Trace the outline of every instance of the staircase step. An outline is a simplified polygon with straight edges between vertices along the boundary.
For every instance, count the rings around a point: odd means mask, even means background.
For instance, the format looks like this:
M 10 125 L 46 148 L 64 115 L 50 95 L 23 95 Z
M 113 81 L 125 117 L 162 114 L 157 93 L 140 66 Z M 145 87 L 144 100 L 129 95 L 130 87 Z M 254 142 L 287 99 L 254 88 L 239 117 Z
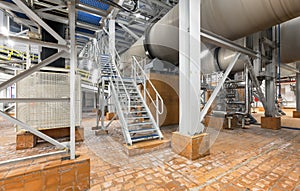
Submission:
M 115 82 L 119 85 L 125 84 L 123 85 L 135 87 L 135 85 L 133 83 L 129 82 L 123 82 L 123 83 L 119 81 L 117 81 Z
M 124 83 L 125 86 L 125 88 L 124 87 L 123 85 L 120 85 L 118 86 L 122 89 L 124 89 L 126 88 L 127 89 L 137 90 L 136 89 L 134 86 L 129 86 L 125 84 Z
M 136 123 L 128 124 L 128 127 L 139 126 L 147 125 L 151 125 L 154 123 L 150 122 L 142 122 L 140 123 Z
M 141 100 L 137 100 L 139 101 L 131 101 L 131 103 L 143 103 L 143 101 Z
M 157 139 L 160 137 L 156 134 L 150 134 L 152 135 L 147 135 L 143 136 L 133 137 L 131 138 L 132 142 L 137 142 L 147 140 L 153 139 Z
M 156 129 L 152 128 L 144 128 L 144 129 L 130 130 L 129 129 L 129 133 L 133 134 L 136 133 L 134 134 L 143 133 L 147 133 L 156 131 Z
M 151 118 L 148 116 L 136 116 L 134 117 L 127 118 L 127 120 L 133 120 L 142 119 L 146 119 L 147 120 Z
M 147 113 L 147 111 L 145 110 L 139 110 L 137 111 L 131 111 L 130 114 L 143 113 Z
M 120 95 L 117 97 L 121 98 L 125 98 L 126 96 L 127 95 L 125 93 L 122 95 L 126 95 L 125 96 L 123 96 L 121 95 L 120 97 Z M 130 98 L 140 98 L 140 96 L 130 96 Z

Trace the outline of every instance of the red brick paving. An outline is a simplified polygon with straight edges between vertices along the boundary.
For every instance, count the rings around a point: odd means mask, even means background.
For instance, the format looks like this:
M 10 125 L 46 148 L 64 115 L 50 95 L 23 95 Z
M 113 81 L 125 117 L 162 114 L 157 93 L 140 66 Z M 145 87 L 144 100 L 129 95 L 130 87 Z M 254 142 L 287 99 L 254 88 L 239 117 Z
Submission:
M 282 129 L 277 131 L 262 129 L 257 126 L 252 126 L 248 129 L 236 129 L 231 131 L 225 130 L 218 131 L 214 129 L 210 129 L 210 133 L 217 137 L 211 148 L 211 155 L 194 161 L 190 161 L 173 153 L 170 148 L 165 149 L 137 156 L 129 157 L 123 152 L 121 132 L 118 127 L 118 123 L 114 122 L 113 128 L 108 135 L 95 136 L 91 128 L 95 123 L 95 119 L 83 119 L 83 125 L 85 128 L 85 142 L 76 144 L 78 153 L 84 153 L 89 155 L 91 159 L 91 190 L 189 190 L 226 190 L 230 191 L 239 190 L 278 190 L 287 191 L 300 190 L 300 131 Z M 46 143 L 38 145 L 36 148 L 27 150 L 19 151 L 15 151 L 15 133 L 10 123 L 0 127 L 0 133 L 5 136 L 0 137 L 0 160 L 41 153 L 55 150 L 55 148 Z M 30 168 L 34 168 L 33 161 L 27 161 L 21 163 L 0 168 L 13 169 L 14 166 L 25 166 L 31 165 Z M 171 130 L 167 130 L 168 138 Z M 38 160 L 49 160 L 47 158 Z M 173 131 L 177 128 L 173 126 Z

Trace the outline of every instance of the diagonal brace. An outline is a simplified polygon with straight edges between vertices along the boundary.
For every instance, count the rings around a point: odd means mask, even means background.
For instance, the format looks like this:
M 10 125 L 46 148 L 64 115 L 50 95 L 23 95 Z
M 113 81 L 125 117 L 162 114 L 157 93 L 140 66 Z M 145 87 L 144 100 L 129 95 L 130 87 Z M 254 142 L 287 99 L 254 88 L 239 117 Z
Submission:
M 67 42 L 58 34 L 44 21 L 32 10 L 21 0 L 13 0 L 13 1 L 19 8 L 23 10 L 26 15 L 36 22 L 41 26 L 50 34 L 57 40 L 59 44 L 67 44 Z
M 266 100 L 264 95 L 259 84 L 259 82 L 256 77 L 255 72 L 249 57 L 247 55 L 247 59 L 246 66 L 248 67 L 251 79 L 253 82 L 255 86 L 259 97 L 261 102 L 262 102 L 264 108 L 266 108 Z
M 16 124 L 22 127 L 30 132 L 35 135 L 52 144 L 56 146 L 57 148 L 62 149 L 66 148 L 67 147 L 63 144 L 50 137 L 39 131 L 22 122 L 17 119 L 10 116 L 9 115 L 4 113 L 5 112 L 0 111 L 0 116 L 15 124 Z

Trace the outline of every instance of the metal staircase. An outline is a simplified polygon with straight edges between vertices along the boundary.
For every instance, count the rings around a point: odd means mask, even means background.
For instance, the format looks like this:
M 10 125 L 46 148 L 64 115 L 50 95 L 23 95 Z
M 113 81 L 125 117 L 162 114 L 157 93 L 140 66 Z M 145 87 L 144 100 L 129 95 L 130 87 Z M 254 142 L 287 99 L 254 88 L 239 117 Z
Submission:
M 117 115 L 120 121 L 121 127 L 125 140 L 125 141 L 129 146 L 136 142 L 155 139 L 162 139 L 163 137 L 159 127 L 159 114 L 162 114 L 163 110 L 163 101 L 151 82 L 148 78 L 137 60 L 133 57 L 132 73 L 130 77 L 124 77 L 118 68 L 117 64 L 112 62 L 109 55 L 101 55 L 101 84 L 100 88 L 103 94 L 102 98 L 107 97 L 111 97 L 115 106 Z M 148 91 L 144 89 L 144 96 L 138 88 L 138 85 L 142 85 L 146 88 L 146 82 L 155 91 L 155 99 L 153 99 Z M 146 98 L 154 106 L 156 114 L 156 121 L 154 118 L 146 102 Z M 109 90 L 109 95 L 104 93 Z

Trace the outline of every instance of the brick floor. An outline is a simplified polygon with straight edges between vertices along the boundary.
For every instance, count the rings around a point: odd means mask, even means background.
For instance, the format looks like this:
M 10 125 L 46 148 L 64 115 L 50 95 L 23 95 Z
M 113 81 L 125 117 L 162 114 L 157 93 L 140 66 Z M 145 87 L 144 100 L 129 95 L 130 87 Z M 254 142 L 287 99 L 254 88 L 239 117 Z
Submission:
M 190 190 L 226 190 L 230 191 L 241 190 L 280 190 L 284 191 L 291 190 L 300 190 L 300 131 L 284 129 L 277 131 L 262 129 L 258 126 L 252 126 L 248 129 L 222 130 L 214 129 L 210 128 L 212 146 L 210 155 L 194 161 L 190 161 L 173 153 L 170 148 L 164 149 L 141 155 L 129 157 L 123 152 L 122 142 L 123 138 L 117 122 L 113 123 L 108 135 L 95 136 L 94 132 L 90 128 L 95 125 L 95 119 L 89 118 L 85 118 L 82 123 L 85 129 L 85 141 L 82 143 L 77 143 L 77 152 L 88 154 L 91 159 L 91 190 Z M 0 128 L 0 161 L 12 158 L 47 152 L 54 151 L 54 147 L 46 143 L 40 144 L 35 148 L 27 150 L 15 151 L 15 133 L 12 124 L 7 123 L 2 121 Z M 31 166 L 28 168 L 34 168 L 34 164 L 43 160 L 50 160 L 50 157 L 33 161 L 28 161 L 12 165 L 8 165 L 0 167 L 0 177 L 4 173 L 13 173 L 13 168 L 17 166 Z M 164 128 L 165 137 L 170 138 L 171 134 L 178 127 Z

